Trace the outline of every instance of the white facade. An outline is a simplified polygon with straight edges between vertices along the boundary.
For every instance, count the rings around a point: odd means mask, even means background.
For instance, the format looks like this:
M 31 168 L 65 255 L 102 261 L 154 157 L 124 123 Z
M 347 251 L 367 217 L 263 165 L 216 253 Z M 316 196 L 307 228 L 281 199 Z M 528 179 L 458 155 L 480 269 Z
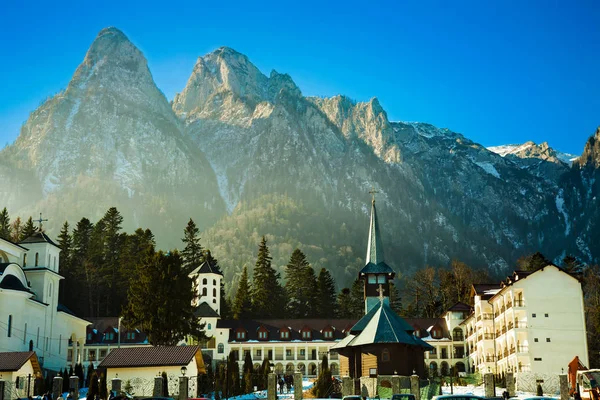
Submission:
M 58 257 L 60 250 L 57 246 L 48 242 L 16 244 L 0 239 L 0 298 L 0 348 L 4 351 L 35 351 L 42 368 L 57 371 L 67 366 L 71 343 L 79 345 L 74 348 L 80 351 L 85 341 L 86 326 L 88 322 L 60 309 L 58 302 L 59 282 L 63 277 L 59 275 Z M 27 263 L 25 267 L 21 267 L 21 263 Z
M 556 266 L 550 265 L 532 273 L 522 274 L 516 273 L 487 300 L 482 300 L 482 296 L 475 296 L 475 311 L 463 324 L 467 331 L 467 346 L 470 351 L 471 364 L 480 372 L 494 372 L 498 374 L 509 371 L 545 374 L 560 374 L 574 357 L 578 355 L 583 365 L 588 365 L 588 354 L 582 289 L 579 281 Z
M 221 286 L 222 274 L 216 271 L 206 262 L 189 274 L 190 277 L 194 280 L 195 286 L 197 289 L 198 299 L 195 300 L 195 307 L 204 302 L 206 302 L 216 313 L 220 314 L 221 307 L 220 290 Z

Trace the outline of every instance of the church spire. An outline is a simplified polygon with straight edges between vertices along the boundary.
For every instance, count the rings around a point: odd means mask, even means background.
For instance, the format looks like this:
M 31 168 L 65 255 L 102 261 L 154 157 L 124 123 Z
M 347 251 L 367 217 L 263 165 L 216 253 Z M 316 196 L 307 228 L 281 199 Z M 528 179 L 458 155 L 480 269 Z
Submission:
M 384 261 L 384 257 L 383 248 L 381 241 L 381 235 L 380 235 L 378 222 L 375 204 L 375 200 L 374 195 L 377 191 L 373 190 L 369 192 L 373 195 L 372 204 L 370 223 L 368 242 L 367 252 L 366 257 L 366 264 L 372 263 L 376 265 Z

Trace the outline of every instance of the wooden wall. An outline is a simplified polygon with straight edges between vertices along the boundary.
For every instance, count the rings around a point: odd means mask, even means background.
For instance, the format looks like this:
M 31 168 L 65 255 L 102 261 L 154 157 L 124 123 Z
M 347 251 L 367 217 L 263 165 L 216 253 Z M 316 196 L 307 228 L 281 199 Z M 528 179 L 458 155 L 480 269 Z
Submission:
M 365 376 L 368 377 L 369 375 L 369 370 L 372 368 L 378 368 L 378 355 L 376 354 L 368 353 L 364 353 L 361 355 L 362 363 L 362 371 L 361 376 Z

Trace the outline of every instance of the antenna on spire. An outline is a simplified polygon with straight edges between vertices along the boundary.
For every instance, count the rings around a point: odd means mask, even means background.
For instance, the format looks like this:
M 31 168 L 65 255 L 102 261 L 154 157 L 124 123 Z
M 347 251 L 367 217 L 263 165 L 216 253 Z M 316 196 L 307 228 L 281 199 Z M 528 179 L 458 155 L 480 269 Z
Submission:
M 374 205 L 375 201 L 375 194 L 380 192 L 378 191 L 373 187 L 372 188 L 369 192 L 372 196 L 372 202 Z
M 39 223 L 39 228 L 38 228 L 41 233 L 43 229 L 42 223 L 48 221 L 48 219 L 43 219 L 42 217 L 42 213 L 40 213 L 40 216 L 38 220 L 35 221 Z

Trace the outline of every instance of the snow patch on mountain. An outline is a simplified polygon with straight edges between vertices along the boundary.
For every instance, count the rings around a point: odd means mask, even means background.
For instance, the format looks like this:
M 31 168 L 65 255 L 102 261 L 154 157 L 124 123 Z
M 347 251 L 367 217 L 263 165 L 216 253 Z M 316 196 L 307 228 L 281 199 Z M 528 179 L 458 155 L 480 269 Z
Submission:
M 566 235 L 567 237 L 570 232 L 570 224 L 569 217 L 566 211 L 564 206 L 563 189 L 560 189 L 555 199 L 556 206 L 558 211 L 563 215 L 565 223 L 565 237 Z
M 492 163 L 485 161 L 487 162 L 480 162 L 474 161 L 475 164 L 481 168 L 487 173 L 499 179 L 502 179 L 500 174 Z
M 506 145 L 486 147 L 488 148 L 486 149 L 501 156 L 504 157 L 509 154 L 517 153 L 527 149 L 535 145 L 535 143 L 531 142 L 527 142 L 523 144 L 510 144 Z

